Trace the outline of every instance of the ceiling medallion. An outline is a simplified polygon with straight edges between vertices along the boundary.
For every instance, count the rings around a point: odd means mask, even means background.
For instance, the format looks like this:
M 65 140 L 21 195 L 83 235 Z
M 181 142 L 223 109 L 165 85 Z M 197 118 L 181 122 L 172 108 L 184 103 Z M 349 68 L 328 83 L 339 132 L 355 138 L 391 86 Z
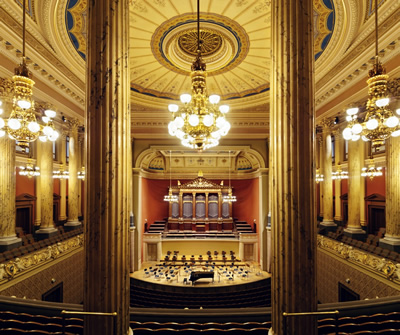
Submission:
M 200 40 L 202 41 L 201 48 L 201 53 L 203 57 L 206 57 L 214 54 L 221 48 L 222 44 L 222 40 L 221 35 L 212 30 L 206 29 L 200 29 Z M 184 52 L 193 57 L 197 57 L 197 47 L 198 49 L 197 40 L 197 32 L 195 28 L 190 30 L 182 33 L 178 40 L 178 45 Z

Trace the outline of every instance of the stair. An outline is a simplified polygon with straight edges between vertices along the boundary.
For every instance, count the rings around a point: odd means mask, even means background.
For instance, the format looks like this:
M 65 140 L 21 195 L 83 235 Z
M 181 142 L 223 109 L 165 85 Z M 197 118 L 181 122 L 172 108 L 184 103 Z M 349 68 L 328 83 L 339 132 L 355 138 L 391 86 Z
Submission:
M 237 221 L 235 222 L 236 226 L 236 229 L 238 233 L 253 233 L 252 227 L 245 221 Z
M 154 223 L 150 225 L 148 232 L 149 233 L 163 233 L 165 230 L 166 221 L 162 221 L 164 220 L 160 221 L 154 221 Z

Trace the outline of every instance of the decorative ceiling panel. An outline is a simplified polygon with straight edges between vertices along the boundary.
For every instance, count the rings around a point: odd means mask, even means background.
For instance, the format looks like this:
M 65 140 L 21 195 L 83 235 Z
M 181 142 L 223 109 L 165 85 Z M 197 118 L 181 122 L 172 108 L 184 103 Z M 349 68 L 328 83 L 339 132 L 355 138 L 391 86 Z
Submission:
M 234 99 L 254 95 L 268 90 L 269 80 L 271 32 L 270 21 L 271 0 L 201 0 L 200 5 L 200 22 L 201 36 L 204 41 L 203 57 L 207 65 L 208 78 L 207 85 L 209 94 L 219 94 L 224 99 Z M 190 68 L 195 56 L 197 40 L 197 12 L 195 0 L 131 0 L 130 28 L 131 86 L 132 91 L 151 96 L 170 99 L 177 99 L 181 93 L 190 92 Z M 335 22 L 335 12 L 332 0 L 314 0 L 315 42 L 314 46 L 316 60 L 327 47 L 333 31 Z M 86 38 L 86 8 L 87 0 L 68 0 L 66 8 L 66 27 L 72 43 L 80 56 L 85 58 Z

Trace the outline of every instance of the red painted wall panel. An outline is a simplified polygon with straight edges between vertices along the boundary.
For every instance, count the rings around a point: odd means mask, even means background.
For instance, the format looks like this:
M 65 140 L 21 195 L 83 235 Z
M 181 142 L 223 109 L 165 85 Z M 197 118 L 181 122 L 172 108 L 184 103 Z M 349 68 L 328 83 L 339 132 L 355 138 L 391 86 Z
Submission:
M 19 175 L 19 169 L 17 166 L 16 173 L 16 196 L 23 194 L 28 194 L 34 196 L 35 196 L 35 178 L 28 178 L 27 176 L 23 176 Z

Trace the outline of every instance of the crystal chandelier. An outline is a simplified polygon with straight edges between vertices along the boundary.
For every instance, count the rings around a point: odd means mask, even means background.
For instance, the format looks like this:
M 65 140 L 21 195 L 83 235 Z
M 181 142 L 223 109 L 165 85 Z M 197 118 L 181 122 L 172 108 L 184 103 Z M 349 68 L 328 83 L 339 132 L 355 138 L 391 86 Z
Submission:
M 69 171 L 64 170 L 64 168 L 62 164 L 60 167 L 60 170 L 57 170 L 53 171 L 53 178 L 56 179 L 69 179 Z
M 324 177 L 323 175 L 319 173 L 319 169 L 317 169 L 316 172 L 316 176 L 315 180 L 318 185 L 320 183 L 318 182 L 322 182 L 324 181 Z
M 223 202 L 226 203 L 230 203 L 235 202 L 237 201 L 236 196 L 233 196 L 232 193 L 231 182 L 230 173 L 231 163 L 230 150 L 229 152 L 229 166 L 228 170 L 229 178 L 229 184 L 228 195 L 224 195 L 223 198 Z
M 226 136 L 230 129 L 230 123 L 225 119 L 225 115 L 229 110 L 229 105 L 218 105 L 221 96 L 213 95 L 208 96 L 206 85 L 206 65 L 201 56 L 200 23 L 199 0 L 197 2 L 197 56 L 191 68 L 192 94 L 182 94 L 180 99 L 183 104 L 180 108 L 177 104 L 171 104 L 167 107 L 173 116 L 173 120 L 168 125 L 169 134 L 176 137 L 181 140 L 182 145 L 193 149 L 204 150 L 218 145 L 221 137 Z
M 29 178 L 35 177 L 40 175 L 40 169 L 38 166 L 34 166 L 32 162 L 30 161 L 25 165 L 27 166 L 20 166 L 19 175 L 26 176 Z
M 164 201 L 171 202 L 169 203 L 178 202 L 178 198 L 177 195 L 172 194 L 171 177 L 171 171 L 172 167 L 171 162 L 171 153 L 172 151 L 170 149 L 170 156 L 169 163 L 170 161 L 169 174 L 169 178 L 170 182 L 169 191 L 168 195 L 165 195 L 164 197 Z
M 22 64 L 15 69 L 15 74 L 12 78 L 14 86 L 14 94 L 12 104 L 12 109 L 7 121 L 0 117 L 0 137 L 7 134 L 12 139 L 20 146 L 24 153 L 29 146 L 29 143 L 39 139 L 43 141 L 54 141 L 58 138 L 59 134 L 55 129 L 52 119 L 56 116 L 56 112 L 50 109 L 44 110 L 45 116 L 42 118 L 43 124 L 39 124 L 36 119 L 34 103 L 32 98 L 34 81 L 32 79 L 32 74 L 28 69 L 26 64 L 25 47 L 26 17 L 26 0 L 23 0 L 23 41 Z M 0 109 L 1 115 L 4 109 Z M 0 101 L 0 106 L 3 104 Z
M 399 118 L 388 108 L 389 102 L 389 98 L 387 92 L 387 83 L 388 77 L 385 69 L 379 60 L 378 51 L 378 7 L 377 0 L 375 0 L 375 63 L 373 67 L 369 72 L 369 79 L 367 80 L 368 88 L 368 100 L 366 104 L 366 114 L 364 120 L 360 123 L 358 119 L 358 107 L 346 109 L 347 115 L 346 119 L 348 123 L 347 127 L 343 130 L 343 136 L 345 140 L 350 140 L 357 141 L 360 137 L 365 141 L 371 141 L 373 147 L 377 147 L 383 145 L 386 139 L 391 136 L 395 137 L 400 136 Z M 400 109 L 396 109 L 396 113 L 400 116 Z
M 344 179 L 348 179 L 348 172 L 346 171 L 342 171 L 340 166 L 338 166 L 338 168 L 336 172 L 332 172 L 332 179 L 334 180 L 338 179 L 339 180 Z
M 374 177 L 381 176 L 383 175 L 382 168 L 383 167 L 375 167 L 374 161 L 371 157 L 368 162 L 368 167 L 363 167 L 362 170 L 361 176 L 365 177 L 369 177 L 371 181 L 372 179 L 373 181 Z

